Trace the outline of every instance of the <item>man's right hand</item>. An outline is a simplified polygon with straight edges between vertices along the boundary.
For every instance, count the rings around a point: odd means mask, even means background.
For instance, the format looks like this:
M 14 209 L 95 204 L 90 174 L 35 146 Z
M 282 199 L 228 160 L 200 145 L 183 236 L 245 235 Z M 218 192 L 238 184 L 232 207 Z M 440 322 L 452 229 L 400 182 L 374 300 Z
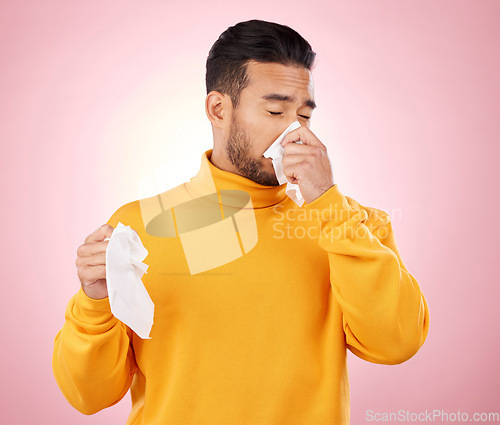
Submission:
M 104 224 L 88 236 L 85 240 L 84 244 L 77 249 L 77 257 L 76 261 L 77 273 L 80 280 L 83 291 L 91 298 L 96 299 L 103 299 L 108 297 L 108 293 L 106 279 L 106 251 L 109 241 L 104 238 L 110 238 L 114 230 L 112 226 L 108 224 Z

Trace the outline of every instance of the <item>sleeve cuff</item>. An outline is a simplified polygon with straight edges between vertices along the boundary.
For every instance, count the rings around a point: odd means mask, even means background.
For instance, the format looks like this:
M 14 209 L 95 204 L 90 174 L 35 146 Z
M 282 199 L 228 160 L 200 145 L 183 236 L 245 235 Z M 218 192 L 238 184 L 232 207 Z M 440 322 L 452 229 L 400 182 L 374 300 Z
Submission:
M 349 221 L 353 226 L 355 222 L 365 222 L 367 218 L 367 213 L 362 209 L 358 209 L 350 205 L 346 197 L 340 191 L 337 184 L 335 184 L 327 190 L 321 195 L 310 203 L 306 203 L 301 207 L 308 211 L 308 215 L 316 217 L 320 223 L 320 230 L 327 231 L 334 227 L 338 226 Z
M 353 211 L 354 210 L 349 204 L 346 198 L 340 191 L 337 184 L 335 184 L 328 189 L 321 195 L 310 203 L 305 202 L 302 208 L 309 209 L 317 209 L 321 210 L 332 207 L 336 209 L 347 209 Z
M 109 302 L 109 298 L 107 297 L 103 299 L 96 299 L 90 298 L 81 287 L 75 296 L 72 312 L 77 320 L 90 324 L 101 324 L 109 322 L 113 319 L 117 320 L 112 314 Z

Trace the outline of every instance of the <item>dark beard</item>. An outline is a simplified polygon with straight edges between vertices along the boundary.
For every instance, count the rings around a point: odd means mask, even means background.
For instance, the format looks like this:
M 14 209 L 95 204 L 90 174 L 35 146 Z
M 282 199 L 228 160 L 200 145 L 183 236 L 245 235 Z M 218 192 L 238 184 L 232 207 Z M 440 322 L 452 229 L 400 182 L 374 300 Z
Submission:
M 243 176 L 259 184 L 267 186 L 278 186 L 279 183 L 274 172 L 271 174 L 264 170 L 262 170 L 262 163 L 249 156 L 250 142 L 244 130 L 240 127 L 235 118 L 234 114 L 231 123 L 231 127 L 226 149 L 227 155 L 231 162 L 241 174 Z

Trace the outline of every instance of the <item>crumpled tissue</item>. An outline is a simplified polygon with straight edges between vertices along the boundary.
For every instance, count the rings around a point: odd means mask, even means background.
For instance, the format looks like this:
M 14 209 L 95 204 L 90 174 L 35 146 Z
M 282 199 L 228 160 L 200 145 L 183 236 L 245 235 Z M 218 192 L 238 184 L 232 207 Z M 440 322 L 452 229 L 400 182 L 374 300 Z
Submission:
M 267 158 L 271 157 L 277 179 L 280 184 L 288 183 L 286 189 L 286 193 L 297 205 L 302 206 L 304 202 L 304 199 L 300 191 L 299 185 L 288 181 L 283 171 L 283 163 L 284 149 L 280 144 L 284 137 L 291 131 L 297 129 L 301 125 L 298 121 L 294 121 L 273 143 L 264 153 L 263 156 Z M 301 140 L 294 143 L 302 144 Z
M 106 251 L 106 278 L 110 307 L 113 315 L 132 329 L 141 339 L 150 339 L 149 335 L 153 323 L 154 313 L 154 304 L 141 279 L 144 273 L 147 273 L 148 265 L 142 262 L 149 253 L 143 245 L 138 235 L 130 226 L 126 226 L 119 222 L 109 238 L 104 239 L 109 241 Z

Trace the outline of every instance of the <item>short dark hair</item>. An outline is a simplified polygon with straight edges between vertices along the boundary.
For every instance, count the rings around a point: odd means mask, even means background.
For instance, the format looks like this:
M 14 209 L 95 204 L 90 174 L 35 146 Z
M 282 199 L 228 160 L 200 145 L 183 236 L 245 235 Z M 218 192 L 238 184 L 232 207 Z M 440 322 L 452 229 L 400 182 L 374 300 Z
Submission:
M 314 65 L 315 53 L 308 42 L 298 33 L 288 26 L 261 20 L 254 19 L 238 23 L 226 29 L 219 37 L 210 50 L 206 64 L 206 86 L 207 94 L 213 90 L 229 95 L 234 108 L 238 105 L 241 92 L 250 83 L 247 71 L 248 61 L 253 60 L 264 63 L 280 63 L 284 65 L 304 67 L 311 70 Z

